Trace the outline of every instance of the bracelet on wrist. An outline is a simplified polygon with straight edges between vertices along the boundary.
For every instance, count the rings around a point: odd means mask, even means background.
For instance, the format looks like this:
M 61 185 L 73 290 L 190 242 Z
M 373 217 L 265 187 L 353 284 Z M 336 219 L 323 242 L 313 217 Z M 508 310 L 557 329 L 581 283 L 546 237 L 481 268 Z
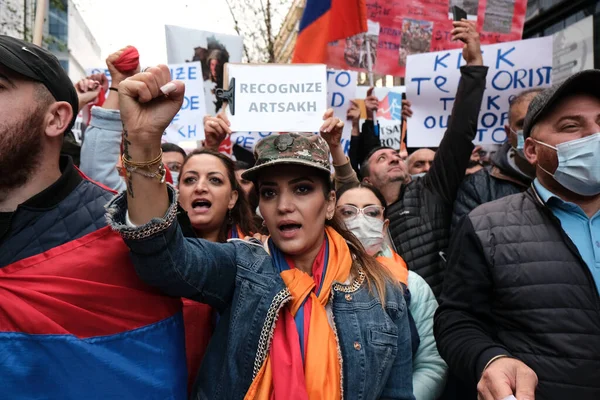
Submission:
M 498 355 L 489 360 L 487 364 L 485 366 L 482 372 L 484 372 L 491 364 L 499 359 L 504 358 L 512 358 L 511 356 L 507 355 Z
M 158 180 L 162 183 L 164 183 L 166 178 L 166 170 L 162 162 L 162 157 L 163 153 L 160 149 L 159 155 L 152 160 L 144 162 L 137 162 L 132 160 L 124 155 L 122 157 L 122 163 L 128 179 L 131 179 L 131 174 L 136 173 L 145 177 Z

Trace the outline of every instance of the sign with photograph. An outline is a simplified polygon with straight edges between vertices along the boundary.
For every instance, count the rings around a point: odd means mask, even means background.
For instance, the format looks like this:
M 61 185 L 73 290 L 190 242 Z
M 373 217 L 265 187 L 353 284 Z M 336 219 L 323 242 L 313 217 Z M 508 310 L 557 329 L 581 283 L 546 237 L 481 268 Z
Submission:
M 452 21 L 449 17 L 453 6 L 459 6 L 467 12 L 467 19 L 476 21 L 482 44 L 489 44 L 520 40 L 524 26 L 527 4 L 527 0 L 408 0 L 404 1 L 374 0 L 367 0 L 368 19 L 380 25 L 375 62 L 373 72 L 382 75 L 404 76 L 407 56 L 450 49 L 462 48 L 463 43 L 451 41 Z M 328 50 L 328 67 L 340 69 L 353 69 L 366 72 L 365 64 L 355 61 L 361 57 L 348 57 L 356 53 L 357 39 L 350 38 L 345 40 L 331 43 Z
M 243 37 L 175 26 L 165 25 L 168 64 L 172 64 L 198 61 L 202 64 L 201 75 L 204 82 L 204 100 L 207 113 L 214 116 L 221 110 L 222 102 L 215 97 L 216 90 L 223 88 L 223 68 L 226 63 L 238 63 L 242 62 L 243 42 Z
M 398 150 L 401 148 L 402 128 L 402 119 L 401 115 L 402 109 L 402 95 L 406 89 L 403 85 L 393 87 L 375 87 L 372 94 L 379 99 L 379 106 L 376 115 L 377 122 L 379 126 L 379 138 L 382 146 L 386 146 Z M 357 101 L 361 106 L 361 116 L 360 127 L 367 118 L 366 108 L 364 106 L 364 100 L 367 95 L 368 87 L 361 86 L 357 88 L 356 95 Z
M 483 46 L 484 65 L 488 65 L 487 84 L 482 103 L 477 132 L 474 143 L 481 144 L 503 143 L 507 138 L 503 126 L 507 124 L 509 103 L 512 97 L 527 89 L 550 86 L 552 77 L 552 36 L 535 39 Z M 441 140 L 448 126 L 460 77 L 460 66 L 464 64 L 461 49 L 441 52 L 408 56 L 406 81 L 407 87 L 407 99 L 412 102 L 413 117 L 408 120 L 407 147 L 437 147 Z

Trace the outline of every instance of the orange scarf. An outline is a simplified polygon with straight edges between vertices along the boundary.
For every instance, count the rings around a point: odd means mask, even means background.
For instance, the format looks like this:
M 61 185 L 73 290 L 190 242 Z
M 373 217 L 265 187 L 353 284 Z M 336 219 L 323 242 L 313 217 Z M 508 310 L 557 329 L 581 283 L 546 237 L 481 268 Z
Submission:
M 388 269 L 392 276 L 400 282 L 408 286 L 408 271 L 407 266 L 404 260 L 393 250 L 389 249 L 389 252 L 391 252 L 391 258 L 383 255 L 376 257 L 377 261 Z
M 314 291 L 315 283 L 312 277 L 297 269 L 290 269 L 282 272 L 281 277 L 291 293 L 292 299 L 280 312 L 280 317 L 276 323 L 274 336 L 283 335 L 289 337 L 290 348 L 274 356 L 272 345 L 267 357 L 246 395 L 245 400 L 285 400 L 278 397 L 275 399 L 274 387 L 289 384 L 290 393 L 286 394 L 286 399 L 337 400 L 341 398 L 341 366 L 339 360 L 337 342 L 334 331 L 329 324 L 325 307 L 330 297 L 333 283 L 347 281 L 350 275 L 352 259 L 349 249 L 344 239 L 332 228 L 326 226 L 326 238 L 328 242 L 328 252 L 327 267 L 318 297 Z M 286 373 L 290 376 L 282 376 L 281 371 L 273 370 L 274 358 L 277 359 L 277 364 L 283 365 L 286 361 L 293 360 L 293 353 L 300 354 L 300 345 L 295 327 L 289 325 L 305 300 L 310 300 L 310 320 L 304 365 L 300 364 L 286 365 Z M 290 313 L 293 318 L 287 318 L 288 323 L 284 323 L 283 313 Z M 296 383 L 301 390 L 293 389 Z

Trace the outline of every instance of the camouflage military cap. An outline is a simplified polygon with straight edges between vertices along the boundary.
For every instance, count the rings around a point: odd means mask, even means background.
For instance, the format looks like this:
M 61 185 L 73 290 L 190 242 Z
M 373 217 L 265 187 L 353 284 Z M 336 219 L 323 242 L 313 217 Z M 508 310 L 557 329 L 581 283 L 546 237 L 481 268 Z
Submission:
M 254 167 L 246 171 L 241 175 L 244 179 L 255 181 L 257 176 L 257 172 L 273 165 L 290 164 L 302 165 L 315 168 L 320 171 L 330 173 L 330 153 L 328 145 L 321 136 L 310 133 L 282 133 L 277 135 L 272 135 L 263 139 L 256 144 L 254 154 L 256 163 Z

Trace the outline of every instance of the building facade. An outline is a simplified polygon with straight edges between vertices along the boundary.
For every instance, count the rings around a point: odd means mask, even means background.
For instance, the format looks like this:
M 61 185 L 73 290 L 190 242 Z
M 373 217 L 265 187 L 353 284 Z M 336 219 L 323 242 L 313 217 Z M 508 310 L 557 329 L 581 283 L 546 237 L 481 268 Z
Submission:
M 49 0 L 47 4 L 47 9 L 44 27 L 43 40 L 43 45 L 56 55 L 64 69 L 68 72 L 72 80 L 76 81 L 86 76 L 85 67 L 102 65 L 101 50 L 82 17 L 72 0 Z M 30 41 L 32 40 L 35 17 L 36 0 L 0 0 L 0 33 Z
M 87 26 L 79 11 L 73 2 L 69 0 L 69 9 L 67 18 L 68 26 L 68 47 L 69 51 L 68 58 L 69 66 L 67 70 L 71 79 L 75 81 L 87 76 L 86 69 L 106 65 L 101 56 L 101 49 L 96 40 Z
M 26 37 L 31 38 L 35 15 L 35 0 L 0 0 L 0 34 L 22 38 Z
M 523 39 L 554 35 L 555 70 L 562 68 L 568 63 L 574 66 L 572 72 L 576 72 L 580 68 L 600 68 L 600 1 L 596 0 L 529 0 L 525 26 L 523 34 Z M 569 55 L 556 46 L 564 46 L 570 49 Z M 562 55 L 564 59 L 557 66 L 556 55 Z

